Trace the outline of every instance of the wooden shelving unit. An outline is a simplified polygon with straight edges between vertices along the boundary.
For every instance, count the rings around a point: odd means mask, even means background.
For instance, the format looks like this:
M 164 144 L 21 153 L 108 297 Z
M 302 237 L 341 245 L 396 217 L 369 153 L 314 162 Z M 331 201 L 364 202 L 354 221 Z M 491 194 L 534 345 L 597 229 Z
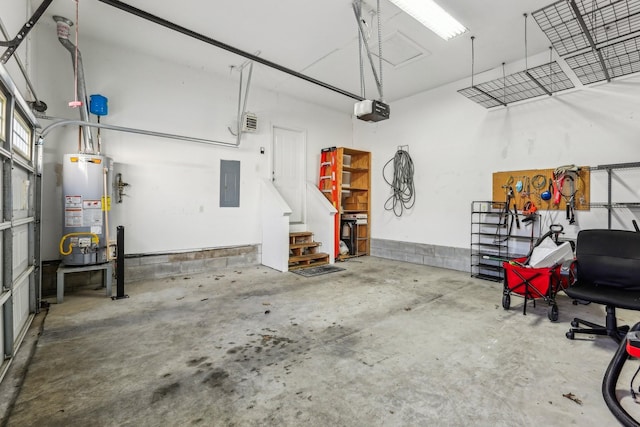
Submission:
M 349 249 L 349 254 L 338 256 L 342 258 L 369 255 L 370 251 L 370 182 L 371 152 L 357 150 L 345 147 L 333 147 L 323 150 L 319 188 L 338 210 L 339 216 L 335 223 L 337 240 L 343 241 Z M 325 166 L 326 171 L 322 171 L 322 164 L 334 162 L 334 167 Z M 340 252 L 337 245 L 336 251 L 337 257 Z

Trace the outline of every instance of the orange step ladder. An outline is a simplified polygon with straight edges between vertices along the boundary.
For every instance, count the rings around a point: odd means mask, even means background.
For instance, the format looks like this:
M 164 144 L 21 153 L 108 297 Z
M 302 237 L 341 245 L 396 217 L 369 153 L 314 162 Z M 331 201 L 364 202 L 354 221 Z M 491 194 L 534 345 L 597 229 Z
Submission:
M 340 208 L 339 209 L 340 196 L 338 192 L 337 177 L 337 147 L 329 147 L 321 150 L 321 156 L 319 174 L 319 181 L 318 188 L 338 211 L 334 217 L 334 258 L 338 258 L 339 252 Z

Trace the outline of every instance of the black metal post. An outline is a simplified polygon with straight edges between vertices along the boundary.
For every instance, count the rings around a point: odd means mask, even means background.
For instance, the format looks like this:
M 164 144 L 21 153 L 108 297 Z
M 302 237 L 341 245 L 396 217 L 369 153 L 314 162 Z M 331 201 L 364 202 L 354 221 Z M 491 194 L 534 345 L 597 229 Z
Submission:
M 112 297 L 112 300 L 122 299 L 130 297 L 124 293 L 124 275 L 125 277 L 124 268 L 124 226 L 118 226 L 116 230 L 117 232 L 117 243 L 116 266 L 116 272 L 117 292 L 116 296 Z

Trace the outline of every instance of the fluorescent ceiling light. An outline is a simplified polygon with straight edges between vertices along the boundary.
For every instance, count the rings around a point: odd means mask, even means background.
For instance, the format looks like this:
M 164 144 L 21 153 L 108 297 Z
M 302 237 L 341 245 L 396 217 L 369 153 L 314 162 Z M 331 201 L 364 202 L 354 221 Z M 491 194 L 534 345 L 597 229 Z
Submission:
M 441 37 L 446 41 L 461 34 L 468 30 L 465 27 L 432 0 L 390 0 L 391 2 Z

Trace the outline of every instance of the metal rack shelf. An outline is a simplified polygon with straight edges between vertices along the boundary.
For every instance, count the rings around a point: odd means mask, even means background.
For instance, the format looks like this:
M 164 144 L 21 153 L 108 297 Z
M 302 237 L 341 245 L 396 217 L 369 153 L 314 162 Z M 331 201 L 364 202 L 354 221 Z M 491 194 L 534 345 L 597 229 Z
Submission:
M 597 171 L 599 170 L 607 172 L 607 202 L 594 202 L 590 203 L 590 207 L 599 208 L 606 208 L 608 211 L 608 228 L 611 230 L 613 209 L 618 208 L 640 208 L 640 202 L 612 202 L 612 192 L 613 170 L 624 169 L 640 168 L 640 162 L 631 162 L 629 163 L 611 164 L 599 165 L 594 167 L 590 167 L 590 171 Z
M 548 63 L 483 83 L 478 84 L 458 91 L 462 95 L 486 108 L 505 106 L 511 103 L 546 95 L 573 88 L 574 85 L 555 60 Z
M 471 276 L 485 280 L 502 281 L 504 277 L 504 272 L 502 260 L 524 257 L 529 249 L 540 236 L 540 229 L 534 225 L 534 221 L 531 222 L 531 228 L 528 235 L 514 233 L 505 224 L 507 219 L 512 218 L 513 212 L 505 212 L 506 203 L 493 201 L 473 201 L 471 205 L 471 243 L 470 247 L 471 261 Z M 538 217 L 536 213 L 536 222 Z
M 599 49 L 606 67 L 607 73 L 601 66 L 600 59 L 597 53 L 591 50 L 574 56 L 565 58 L 566 62 L 572 69 L 583 85 L 594 83 L 601 81 L 607 80 L 607 74 L 609 78 L 615 78 L 634 73 L 640 71 L 640 36 L 624 40 L 620 42 L 605 46 Z
M 594 208 L 619 208 L 640 207 L 640 202 L 624 202 L 608 203 L 602 202 L 600 203 L 590 203 L 589 207 Z
M 584 85 L 614 78 L 640 71 L 640 0 L 561 0 L 534 12 L 532 15 L 559 55 L 563 57 Z
M 473 201 L 471 207 L 471 276 L 485 280 L 500 281 L 504 278 L 502 264 L 498 259 L 508 257 L 508 245 L 504 238 L 503 216 L 505 215 L 505 202 L 479 201 Z

